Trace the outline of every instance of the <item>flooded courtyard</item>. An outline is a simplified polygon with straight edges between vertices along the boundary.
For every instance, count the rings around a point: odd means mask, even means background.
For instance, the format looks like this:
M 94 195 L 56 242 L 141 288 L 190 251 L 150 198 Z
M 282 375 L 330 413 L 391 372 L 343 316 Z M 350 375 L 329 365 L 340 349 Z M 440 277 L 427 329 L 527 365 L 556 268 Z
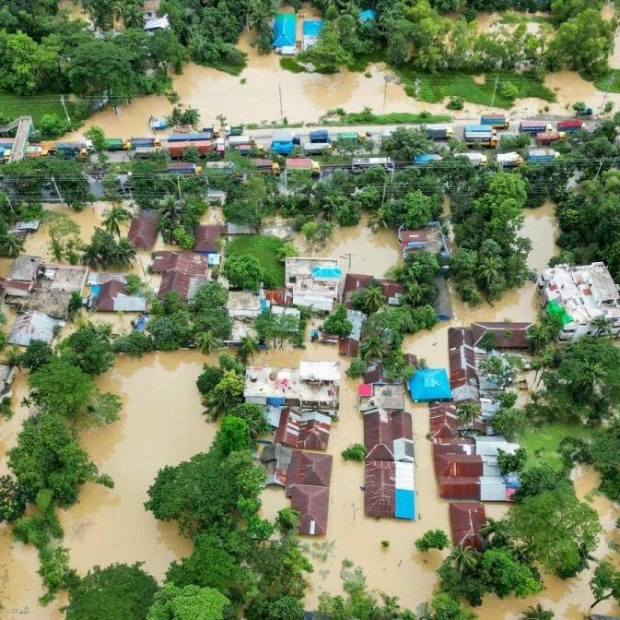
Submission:
M 124 405 L 121 419 L 110 427 L 86 432 L 81 436 L 96 465 L 115 480 L 114 490 L 87 483 L 81 491 L 79 503 L 59 515 L 66 535 L 63 544 L 71 549 L 71 565 L 82 574 L 95 565 L 143 561 L 145 568 L 161 581 L 170 562 L 191 553 L 191 542 L 179 535 L 175 525 L 158 523 L 143 507 L 147 491 L 160 467 L 176 464 L 209 447 L 217 427 L 205 420 L 195 383 L 204 363 L 216 360 L 192 351 L 147 355 L 140 359 L 118 358 L 114 369 L 99 380 L 100 388 L 120 394 Z M 412 543 L 429 528 L 449 530 L 447 502 L 438 497 L 432 463 L 427 406 L 412 405 L 417 468 L 416 479 L 418 521 L 366 518 L 363 513 L 363 465 L 343 462 L 338 454 L 350 444 L 363 441 L 363 428 L 357 409 L 356 382 L 342 378 L 340 418 L 331 432 L 329 452 L 334 455 L 328 533 L 324 540 L 304 540 L 315 568 L 307 596 L 307 609 L 315 607 L 320 592 L 341 592 L 340 568 L 345 559 L 364 569 L 370 589 L 397 596 L 402 606 L 413 608 L 429 598 L 436 584 L 434 572 L 443 557 L 440 553 L 419 554 Z M 44 610 L 36 604 L 42 592 L 35 549 L 13 542 L 7 526 L 0 530 L 0 600 L 4 604 L 3 619 L 14 611 L 38 620 L 62 618 L 63 597 Z M 533 283 L 516 292 L 507 294 L 497 305 L 468 308 L 454 300 L 455 320 L 406 338 L 405 349 L 426 360 L 430 366 L 447 366 L 447 330 L 450 325 L 468 324 L 472 320 L 534 320 L 537 313 Z M 363 223 L 355 228 L 339 229 L 321 255 L 340 257 L 343 270 L 380 276 L 399 259 L 399 248 L 394 231 L 381 231 L 375 235 Z M 554 609 L 558 618 L 578 620 L 590 605 L 587 571 L 574 581 L 547 580 L 540 602 Z M 551 202 L 538 209 L 525 211 L 524 235 L 533 240 L 529 266 L 536 270 L 543 269 L 554 252 L 555 221 Z M 255 365 L 296 366 L 300 360 L 342 360 L 344 370 L 348 365 L 333 346 L 308 343 L 306 350 L 272 350 L 256 356 Z M 27 411 L 20 403 L 27 391 L 26 375 L 19 374 L 14 387 L 15 417 L 2 423 L 0 458 L 13 446 Z M 487 596 L 484 606 L 476 610 L 482 620 L 515 620 L 520 610 L 537 601 L 533 599 L 500 601 Z M 268 489 L 263 493 L 263 514 L 270 517 L 289 504 L 282 490 Z M 617 511 L 607 500 L 595 495 L 593 501 L 608 534 L 614 528 Z M 596 476 L 588 469 L 578 469 L 574 474 L 578 494 L 583 498 L 596 487 Z M 97 208 L 79 214 L 84 234 L 99 222 L 101 211 Z M 28 249 L 44 252 L 46 241 L 43 231 L 29 238 Z M 488 506 L 489 515 L 499 517 L 508 508 L 504 505 Z M 607 541 L 602 540 L 599 555 L 607 553 Z M 600 614 L 612 607 L 600 604 Z

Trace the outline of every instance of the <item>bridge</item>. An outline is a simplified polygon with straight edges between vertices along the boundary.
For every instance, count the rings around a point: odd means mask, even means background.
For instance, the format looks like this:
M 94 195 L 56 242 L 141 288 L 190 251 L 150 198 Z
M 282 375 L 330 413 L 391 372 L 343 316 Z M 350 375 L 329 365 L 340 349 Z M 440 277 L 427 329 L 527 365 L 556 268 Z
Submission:
M 34 128 L 32 118 L 28 116 L 22 116 L 9 123 L 0 127 L 0 134 L 7 134 L 12 132 L 16 129 L 15 137 L 10 154 L 9 163 L 23 160 L 25 157 L 25 152 L 31 134 Z

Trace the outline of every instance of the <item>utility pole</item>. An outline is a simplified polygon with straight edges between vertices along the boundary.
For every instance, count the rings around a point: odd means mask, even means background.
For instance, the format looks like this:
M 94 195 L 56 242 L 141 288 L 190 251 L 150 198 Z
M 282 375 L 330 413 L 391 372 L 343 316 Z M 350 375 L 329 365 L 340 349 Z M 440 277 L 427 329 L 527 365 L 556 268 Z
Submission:
M 52 174 L 51 179 L 52 183 L 60 200 L 62 206 L 63 205 L 64 207 L 65 202 L 60 192 L 58 187 L 54 176 Z
M 70 129 L 72 129 L 72 122 L 66 106 L 64 95 L 60 95 L 60 101 L 65 113 Z
M 182 192 L 180 182 L 180 175 L 177 175 L 177 184 L 179 196 L 180 200 L 183 200 Z
M 495 81 L 495 83 L 492 97 L 491 104 L 491 108 L 492 106 L 493 108 L 496 95 L 497 87 L 498 87 L 499 75 L 497 75 Z
M 599 114 L 602 113 L 608 97 L 611 87 L 614 75 L 613 73 L 610 73 L 606 88 L 601 105 L 599 110 Z
M 348 269 L 350 272 L 351 266 L 352 252 L 351 254 L 350 252 L 341 256 L 341 258 L 348 258 Z
M 387 93 L 388 81 L 387 76 L 385 76 L 384 81 L 384 90 L 383 105 L 383 109 L 385 109 Z
M 284 117 L 283 113 L 283 109 L 282 92 L 281 85 L 279 82 L 279 95 L 280 111 L 280 115 L 282 121 Z

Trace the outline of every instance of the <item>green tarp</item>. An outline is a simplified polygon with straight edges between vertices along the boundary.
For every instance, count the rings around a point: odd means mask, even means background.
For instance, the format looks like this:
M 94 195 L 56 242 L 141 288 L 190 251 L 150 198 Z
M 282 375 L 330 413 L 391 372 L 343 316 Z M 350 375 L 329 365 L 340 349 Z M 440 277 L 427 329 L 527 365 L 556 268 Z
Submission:
M 546 309 L 549 316 L 556 318 L 560 320 L 563 326 L 569 323 L 573 322 L 573 318 L 567 313 L 564 307 L 560 306 L 554 299 L 547 304 Z

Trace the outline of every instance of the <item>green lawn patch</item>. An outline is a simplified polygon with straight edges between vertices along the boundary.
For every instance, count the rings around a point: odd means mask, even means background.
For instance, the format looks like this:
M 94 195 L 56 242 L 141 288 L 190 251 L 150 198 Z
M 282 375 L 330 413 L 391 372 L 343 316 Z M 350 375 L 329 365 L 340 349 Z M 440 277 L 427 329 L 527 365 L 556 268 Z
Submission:
M 535 466 L 548 465 L 557 470 L 561 470 L 561 459 L 557 450 L 562 440 L 567 437 L 575 437 L 585 439 L 591 439 L 593 436 L 593 431 L 589 428 L 582 425 L 552 425 L 539 428 L 532 428 L 526 431 L 519 441 L 520 445 L 527 450 L 528 457 L 526 468 L 530 468 Z
M 556 97 L 554 93 L 529 74 L 521 74 L 510 72 L 494 72 L 485 75 L 485 84 L 479 84 L 474 81 L 474 76 L 465 74 L 444 73 L 434 75 L 416 72 L 409 70 L 397 70 L 408 95 L 429 103 L 441 103 L 446 97 L 459 97 L 471 103 L 488 106 L 493 102 L 494 107 L 509 109 L 513 107 L 515 100 L 504 95 L 503 89 L 508 89 L 509 85 L 513 85 L 518 93 L 517 98 L 537 98 L 550 102 L 556 101 Z M 497 79 L 497 89 L 494 87 Z
M 415 113 L 393 113 L 377 115 L 367 110 L 360 112 L 346 113 L 337 119 L 322 121 L 318 125 L 332 126 L 361 125 L 388 125 L 411 124 L 434 123 L 449 122 L 453 120 L 452 115 L 433 115 L 427 112 Z M 311 126 L 307 122 L 306 126 Z
M 267 236 L 250 235 L 238 237 L 226 245 L 225 252 L 226 256 L 240 255 L 245 254 L 253 256 L 258 259 L 266 275 L 266 279 L 273 288 L 280 287 L 284 285 L 285 276 L 284 265 L 280 260 L 278 252 L 285 242 L 275 237 Z
M 280 59 L 280 67 L 285 70 L 295 73 L 301 73 L 306 72 L 306 69 L 294 59 L 289 57 L 285 57 Z
M 499 21 L 500 24 L 505 25 L 518 25 L 522 23 L 550 23 L 551 19 L 550 16 L 546 16 L 527 15 L 515 13 L 505 13 Z
M 348 67 L 349 70 L 353 72 L 365 72 L 369 64 L 375 64 L 385 62 L 385 54 L 384 50 L 378 49 L 367 54 L 355 56 L 352 63 Z
M 581 76 L 586 80 L 594 83 L 594 86 L 601 91 L 608 91 L 612 93 L 620 93 L 620 70 L 616 69 L 610 69 L 605 72 L 596 76 L 582 73 Z
M 20 116 L 32 116 L 36 130 L 37 123 L 45 114 L 54 114 L 64 119 L 66 115 L 61 103 L 60 96 L 56 94 L 43 95 L 39 95 L 32 97 L 22 97 L 6 93 L 0 93 L 0 116 L 14 119 Z M 75 121 L 77 126 L 80 119 L 73 103 L 66 100 L 67 109 L 71 118 Z

